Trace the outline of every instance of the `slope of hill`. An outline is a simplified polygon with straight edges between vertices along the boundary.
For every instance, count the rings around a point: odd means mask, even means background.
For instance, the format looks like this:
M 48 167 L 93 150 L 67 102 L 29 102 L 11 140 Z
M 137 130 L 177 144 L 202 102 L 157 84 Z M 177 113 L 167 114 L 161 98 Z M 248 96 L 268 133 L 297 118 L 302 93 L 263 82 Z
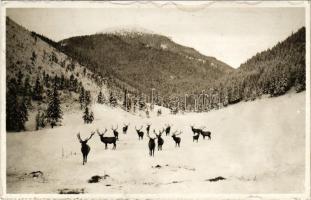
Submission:
M 306 82 L 305 45 L 305 28 L 303 27 L 294 33 L 285 40 L 280 42 L 271 49 L 259 53 L 254 56 L 232 73 L 225 75 L 205 90 L 206 99 L 204 100 L 198 95 L 193 97 L 193 99 L 197 99 L 200 110 L 218 109 L 224 106 L 242 101 L 254 100 L 261 97 L 262 95 L 279 96 L 284 94 L 293 88 L 298 92 L 304 91 Z M 188 102 L 192 99 L 189 99 Z
M 204 56 L 193 49 L 176 44 L 168 38 L 160 35 L 147 33 L 135 32 L 119 32 L 117 33 L 107 33 L 69 38 L 59 42 L 62 50 L 79 61 L 89 66 L 92 71 L 98 72 L 104 76 L 111 76 L 120 80 L 149 95 L 151 88 L 156 88 L 158 93 L 162 96 L 172 96 L 203 89 L 216 80 L 234 69 L 214 58 Z
M 84 67 L 73 61 L 72 59 L 43 41 L 32 33 L 21 26 L 17 24 L 8 17 L 6 20 L 6 53 L 7 75 L 8 78 L 15 75 L 18 71 L 22 71 L 26 77 L 26 74 L 30 76 L 32 83 L 36 79 L 32 77 L 40 74 L 44 71 L 48 74 L 53 75 L 57 75 L 60 77 L 62 73 L 68 77 L 72 74 L 76 77 L 82 78 L 82 83 L 87 90 L 93 90 L 95 89 L 91 79 L 88 77 L 92 77 L 94 75 L 88 70 L 85 71 L 86 77 L 82 76 Z
M 98 105 L 94 106 L 95 118 L 93 124 L 81 124 L 81 113 L 66 113 L 64 117 L 64 125 L 56 128 L 7 135 L 7 193 L 58 193 L 66 188 L 70 191 L 84 191 L 85 193 L 118 194 L 124 198 L 126 194 L 141 194 L 164 193 L 177 194 L 182 198 L 194 198 L 193 194 L 220 193 L 300 193 L 304 192 L 305 154 L 305 91 L 298 94 L 291 93 L 275 98 L 265 98 L 257 101 L 241 103 L 219 110 L 206 113 L 190 113 L 183 115 L 165 115 L 148 119 L 143 119 L 118 109 L 113 109 L 104 105 Z M 173 124 L 172 131 L 179 130 L 183 131 L 180 148 L 176 148 L 171 136 L 163 136 L 165 142 L 162 151 L 155 151 L 155 157 L 148 157 L 148 138 L 139 141 L 135 128 L 151 122 L 151 129 L 161 130 L 168 123 Z M 82 138 L 86 138 L 90 135 L 91 131 L 108 129 L 107 136 L 112 136 L 111 126 L 115 126 L 119 124 L 119 139 L 116 150 L 111 150 L 111 144 L 106 151 L 97 134 L 88 142 L 91 148 L 87 164 L 83 166 L 79 143 L 76 136 L 77 132 L 81 132 Z M 192 141 L 192 133 L 189 124 L 206 127 L 213 134 L 210 140 L 200 138 L 198 143 Z M 131 122 L 126 135 L 122 134 L 120 125 Z M 92 176 L 98 175 L 104 177 L 97 183 L 88 183 Z M 220 176 L 226 178 L 215 183 L 208 180 Z M 36 178 L 30 172 L 42 171 Z
M 47 74 L 51 77 L 57 76 L 60 77 L 63 75 L 68 79 L 72 74 L 75 79 L 79 79 L 86 90 L 89 90 L 96 95 L 100 89 L 94 80 L 96 76 L 92 72 L 69 57 L 35 35 L 34 33 L 27 30 L 23 27 L 17 24 L 8 17 L 6 20 L 6 70 L 7 80 L 17 76 L 17 72 L 21 71 L 24 77 L 29 76 L 31 84 L 34 84 L 38 75 L 42 81 L 42 73 Z

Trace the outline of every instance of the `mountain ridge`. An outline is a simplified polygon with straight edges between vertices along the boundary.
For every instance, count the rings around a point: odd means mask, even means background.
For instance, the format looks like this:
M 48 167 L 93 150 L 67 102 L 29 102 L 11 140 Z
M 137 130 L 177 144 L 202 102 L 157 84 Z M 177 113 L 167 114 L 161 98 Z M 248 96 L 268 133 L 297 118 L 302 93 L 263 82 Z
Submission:
M 102 33 L 93 35 L 72 37 L 61 41 L 58 44 L 62 47 L 62 51 L 73 57 L 83 63 L 85 62 L 95 66 L 93 70 L 98 71 L 104 76 L 114 76 L 130 84 L 144 93 L 149 93 L 150 89 L 159 85 L 157 90 L 163 95 L 168 94 L 177 95 L 181 93 L 193 91 L 193 88 L 202 89 L 221 76 L 235 70 L 228 65 L 212 57 L 208 57 L 203 55 L 194 49 L 177 44 L 167 37 L 155 34 L 140 34 L 132 33 L 129 35 L 122 35 L 106 33 Z M 179 83 L 183 83 L 185 86 L 188 82 L 189 87 L 181 89 Z M 144 73 L 143 70 L 147 70 L 149 74 Z

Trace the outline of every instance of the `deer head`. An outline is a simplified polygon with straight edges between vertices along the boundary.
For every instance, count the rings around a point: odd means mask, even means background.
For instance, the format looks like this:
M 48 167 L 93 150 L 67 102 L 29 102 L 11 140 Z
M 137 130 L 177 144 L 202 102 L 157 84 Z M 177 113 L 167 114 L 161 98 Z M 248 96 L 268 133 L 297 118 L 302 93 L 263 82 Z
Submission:
M 110 128 L 114 131 L 116 131 L 118 128 L 118 124 L 117 126 L 114 130 L 113 126 Z
M 137 129 L 136 127 L 135 125 L 135 127 L 136 131 L 140 131 L 143 127 L 142 125 L 140 129 Z

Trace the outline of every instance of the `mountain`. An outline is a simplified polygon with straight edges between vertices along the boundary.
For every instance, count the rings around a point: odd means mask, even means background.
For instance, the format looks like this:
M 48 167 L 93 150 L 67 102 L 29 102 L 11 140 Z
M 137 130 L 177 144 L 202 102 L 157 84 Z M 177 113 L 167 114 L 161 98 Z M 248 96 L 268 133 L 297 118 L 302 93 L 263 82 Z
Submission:
M 104 77 L 107 76 L 121 81 L 146 94 L 150 94 L 152 88 L 156 88 L 156 93 L 162 96 L 174 96 L 183 95 L 186 93 L 190 93 L 196 90 L 201 90 L 207 87 L 213 82 L 228 73 L 234 71 L 231 67 L 215 58 L 202 55 L 194 49 L 177 44 L 167 37 L 153 33 L 124 31 L 117 31 L 109 33 L 103 33 L 92 35 L 75 37 L 63 40 L 58 43 L 62 51 L 89 67 L 91 71 L 99 73 Z

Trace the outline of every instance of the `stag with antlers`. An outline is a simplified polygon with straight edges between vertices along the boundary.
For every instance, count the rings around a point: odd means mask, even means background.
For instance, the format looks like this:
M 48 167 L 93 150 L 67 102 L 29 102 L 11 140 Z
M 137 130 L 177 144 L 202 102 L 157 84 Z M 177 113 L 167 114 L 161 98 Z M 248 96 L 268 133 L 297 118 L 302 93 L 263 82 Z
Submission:
M 117 138 L 115 136 L 113 137 L 104 137 L 104 135 L 107 131 L 107 129 L 105 129 L 105 131 L 101 133 L 100 133 L 98 129 L 97 130 L 96 129 L 97 133 L 100 137 L 101 143 L 102 141 L 105 145 L 105 149 L 109 148 L 107 146 L 107 144 L 113 144 L 113 149 L 116 149 L 116 142 Z
M 175 142 L 175 147 L 178 147 L 176 146 L 180 147 L 181 138 L 176 136 L 179 135 L 183 132 L 181 130 L 178 135 L 177 133 L 176 135 L 177 131 L 175 131 L 172 135 L 172 137 Z
M 144 127 L 142 125 L 140 129 L 137 129 L 135 125 L 135 128 L 139 138 L 140 141 L 140 139 L 143 140 L 144 132 L 140 130 Z
M 80 132 L 77 135 L 77 137 L 79 141 L 81 144 L 81 150 L 83 157 L 83 166 L 86 162 L 87 164 L 87 157 L 90 151 L 90 148 L 88 144 L 87 146 L 87 143 L 92 137 L 95 133 L 96 132 L 92 132 L 89 138 L 84 140 L 81 139 Z
M 118 140 L 118 136 L 119 134 L 117 130 L 118 128 L 118 124 L 117 126 L 114 130 L 113 125 L 111 128 L 116 139 L 117 140 Z
M 151 138 L 148 132 L 147 135 L 147 136 L 149 139 L 148 145 L 149 149 L 149 154 L 150 156 L 154 156 L 155 145 L 155 141 L 156 137 Z
M 126 134 L 128 129 L 128 127 L 130 123 L 128 124 L 122 124 L 124 125 L 122 129 L 123 129 L 123 134 Z
M 192 125 L 190 126 L 192 131 L 194 135 L 197 134 L 201 134 L 201 131 L 203 130 L 194 128 L 194 125 Z
M 163 130 L 158 132 L 160 133 L 158 134 L 157 135 L 155 129 L 154 132 L 155 136 L 156 134 L 158 146 L 158 151 L 160 151 L 161 150 L 162 152 L 162 147 L 164 143 L 164 139 L 161 137 L 163 132 L 165 131 Z

